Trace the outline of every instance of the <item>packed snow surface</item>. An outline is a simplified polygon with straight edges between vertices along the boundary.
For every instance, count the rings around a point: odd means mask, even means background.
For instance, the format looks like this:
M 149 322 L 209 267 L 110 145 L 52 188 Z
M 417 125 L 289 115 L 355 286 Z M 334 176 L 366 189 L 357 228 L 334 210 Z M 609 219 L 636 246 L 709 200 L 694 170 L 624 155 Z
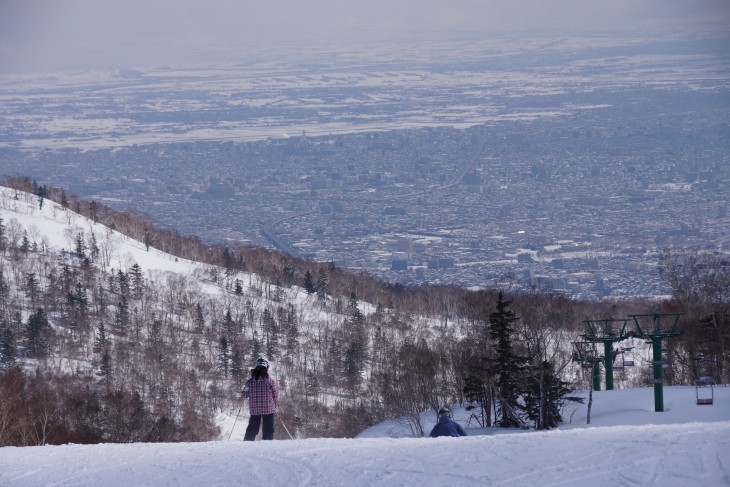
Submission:
M 730 388 L 716 387 L 714 406 L 695 406 L 695 389 L 690 387 L 666 387 L 664 412 L 653 412 L 653 388 L 595 392 L 591 426 L 586 425 L 586 405 L 574 411 L 572 422 L 557 430 L 542 432 L 518 432 L 487 428 L 470 428 L 468 438 L 415 438 L 397 437 L 406 430 L 401 422 L 388 422 L 370 429 L 355 439 L 296 439 L 292 441 L 241 442 L 247 418 L 229 418 L 220 440 L 206 443 L 67 445 L 0 449 L 0 486 L 216 486 L 239 485 L 264 486 L 449 486 L 466 485 L 495 486 L 730 486 Z M 466 425 L 469 413 L 457 406 L 453 408 L 456 419 Z M 435 422 L 435 414 L 429 411 L 422 416 L 428 431 Z

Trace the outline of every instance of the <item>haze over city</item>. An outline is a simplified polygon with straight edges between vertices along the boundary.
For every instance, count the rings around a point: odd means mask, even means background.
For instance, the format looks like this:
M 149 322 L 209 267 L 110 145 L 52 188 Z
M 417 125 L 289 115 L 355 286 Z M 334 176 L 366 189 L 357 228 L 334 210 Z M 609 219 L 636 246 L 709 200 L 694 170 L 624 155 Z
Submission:
M 0 19 L 0 171 L 23 174 L 120 209 L 145 211 L 159 224 L 210 241 L 272 246 L 290 254 L 367 271 L 390 282 L 455 284 L 472 287 L 547 288 L 587 298 L 666 294 L 654 270 L 662 249 L 727 251 L 728 105 L 728 5 L 722 1 L 514 2 L 449 2 L 207 2 L 5 1 Z
M 46 0 L 3 0 L 0 10 L 0 69 L 46 69 L 138 66 L 151 63 L 171 64 L 200 59 L 201 54 L 213 59 L 226 57 L 245 62 L 246 57 L 264 54 L 275 62 L 278 51 L 303 53 L 320 48 L 323 43 L 331 47 L 360 51 L 372 42 L 386 42 L 391 52 L 398 52 L 404 40 L 415 37 L 435 40 L 455 35 L 471 34 L 485 38 L 507 34 L 515 35 L 515 47 L 519 48 L 520 38 L 530 34 L 566 36 L 617 31 L 631 35 L 660 28 L 686 32 L 696 37 L 704 37 L 708 28 L 725 28 L 730 20 L 730 7 L 723 0 L 624 0 L 589 2 L 574 0 L 521 0 L 513 2 L 494 0 L 409 0 L 358 2 L 323 0 L 304 2 L 285 0 L 266 2 L 215 0 L 210 2 L 164 0 L 152 2 L 133 0 L 127 2 L 80 0 L 58 2 Z M 400 55 L 408 57 L 408 51 L 400 51 Z

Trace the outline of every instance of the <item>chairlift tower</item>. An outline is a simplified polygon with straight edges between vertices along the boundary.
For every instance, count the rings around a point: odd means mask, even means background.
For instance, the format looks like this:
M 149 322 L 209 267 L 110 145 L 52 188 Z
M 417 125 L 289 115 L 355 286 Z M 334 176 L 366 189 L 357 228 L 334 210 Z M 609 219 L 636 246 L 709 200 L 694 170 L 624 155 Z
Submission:
M 596 343 L 602 343 L 604 348 L 604 353 L 603 357 L 606 377 L 606 390 L 614 390 L 613 362 L 616 355 L 613 349 L 613 343 L 625 340 L 628 336 L 626 331 L 628 319 L 619 319 L 609 318 L 600 320 L 588 320 L 584 322 L 586 326 L 586 333 L 582 336 L 587 342 Z M 601 389 L 593 387 L 597 390 Z
M 598 354 L 594 343 L 585 340 L 573 342 L 573 345 L 576 350 L 573 355 L 573 360 L 581 364 L 582 368 L 591 368 L 592 381 L 593 385 L 592 389 L 596 391 L 601 391 L 600 370 L 599 365 L 603 357 Z
M 678 336 L 681 334 L 677 328 L 677 323 L 681 314 L 677 313 L 667 313 L 663 314 L 655 313 L 649 314 L 628 315 L 633 319 L 636 329 L 633 335 L 637 337 L 651 341 L 653 349 L 653 365 L 655 412 L 664 412 L 663 389 L 663 370 L 662 347 L 662 340 Z

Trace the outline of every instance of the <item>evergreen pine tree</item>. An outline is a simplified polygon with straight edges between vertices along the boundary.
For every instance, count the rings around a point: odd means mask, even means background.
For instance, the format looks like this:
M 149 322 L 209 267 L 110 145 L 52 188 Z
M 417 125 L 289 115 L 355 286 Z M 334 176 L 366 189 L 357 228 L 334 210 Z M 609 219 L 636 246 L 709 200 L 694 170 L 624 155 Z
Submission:
M 75 240 L 75 253 L 78 258 L 83 259 L 85 256 L 86 245 L 85 245 L 83 237 L 83 233 L 78 233 Z
M 95 200 L 91 200 L 89 204 L 89 215 L 92 220 L 96 223 L 98 223 L 99 219 L 98 218 L 98 205 Z
M 96 262 L 100 252 L 94 232 L 92 231 L 89 238 L 89 246 L 88 246 L 90 253 L 90 257 L 92 262 Z
M 107 387 L 111 387 L 112 373 L 112 358 L 107 347 L 102 353 L 99 363 L 99 368 L 96 375 L 100 377 L 100 382 Z
M 128 297 L 130 294 L 130 286 L 129 282 L 128 275 L 120 269 L 117 273 L 117 277 L 119 284 L 119 291 L 122 297 Z
M 80 282 L 78 282 L 75 287 L 75 290 L 72 296 L 72 302 L 75 309 L 81 317 L 85 317 L 87 312 L 88 306 L 88 297 L 87 292 Z
M 126 334 L 127 329 L 129 322 L 130 313 L 129 312 L 129 307 L 127 299 L 125 295 L 121 295 L 121 299 L 117 305 L 116 320 L 116 325 L 117 333 L 122 336 Z
M 102 356 L 104 351 L 108 349 L 109 342 L 106 330 L 106 327 L 103 320 L 98 323 L 93 350 L 97 355 Z
M 315 283 L 311 271 L 307 270 L 304 275 L 303 286 L 306 293 L 310 295 L 314 294 L 316 290 L 315 287 Z
M 324 301 L 329 293 L 329 285 L 328 278 L 326 272 L 323 268 L 320 268 L 317 279 L 315 287 L 318 299 L 319 301 Z
M 26 254 L 30 251 L 31 247 L 30 241 L 29 239 L 26 231 L 23 231 L 23 236 L 21 240 L 20 251 Z
M 352 316 L 356 313 L 354 312 L 359 312 L 358 307 L 358 300 L 357 295 L 355 290 L 352 290 L 350 296 L 348 303 L 347 309 L 347 313 L 351 316 Z
M 238 387 L 242 386 L 245 379 L 245 371 L 243 365 L 243 358 L 239 349 L 238 344 L 234 344 L 231 353 L 230 367 L 231 371 L 231 376 L 235 382 Z
M 16 337 L 21 336 L 25 329 L 20 312 L 16 311 L 13 315 L 11 322 L 10 327 Z
M 146 251 L 149 251 L 150 247 L 153 245 L 153 241 L 152 237 L 149 232 L 145 232 L 143 236 L 143 242 Z
M 73 281 L 73 274 L 68 263 L 64 261 L 61 265 L 60 282 L 62 287 L 65 292 L 69 292 Z
M 223 330 L 226 337 L 229 342 L 233 342 L 237 341 L 238 335 L 240 330 L 237 322 L 233 318 L 229 307 L 226 312 L 224 319 L 223 326 Z
M 347 311 L 350 317 L 350 321 L 352 329 L 359 333 L 364 333 L 365 325 L 365 317 L 359 309 L 358 304 L 357 298 L 355 295 L 354 291 L 353 291 L 349 302 Z
M 25 277 L 25 288 L 26 296 L 31 300 L 31 304 L 34 306 L 37 298 L 40 291 L 40 285 L 37 277 L 35 273 L 27 273 Z
M 9 286 L 8 282 L 5 278 L 4 273 L 2 268 L 0 268 L 0 309 L 5 309 L 8 300 L 9 294 Z
M 358 337 L 351 342 L 345 354 L 345 376 L 348 382 L 352 386 L 357 386 L 361 380 L 361 372 L 364 367 L 365 347 L 363 342 Z
M 251 341 L 251 356 L 256 357 L 261 357 L 262 353 L 262 346 L 261 341 L 259 337 L 258 331 L 254 330 L 253 337 Z
M 140 299 L 141 296 L 144 290 L 144 275 L 141 266 L 136 263 L 130 267 L 129 274 L 131 282 L 131 289 L 134 299 Z
M 0 251 L 5 251 L 6 249 L 6 228 L 4 222 L 2 218 L 0 218 Z
M 223 251 L 223 258 L 226 278 L 232 276 L 234 272 L 234 256 L 232 252 L 226 246 Z
M 197 332 L 202 332 L 205 326 L 205 321 L 202 306 L 198 302 L 195 307 L 193 320 L 196 333 Z
M 15 338 L 10 327 L 5 324 L 0 331 L 0 370 L 5 370 L 11 367 L 15 363 L 16 357 L 17 345 L 15 341 Z
M 45 358 L 49 354 L 51 327 L 44 310 L 39 307 L 36 312 L 29 316 L 26 327 L 27 345 L 28 353 L 29 357 L 36 358 Z
M 528 418 L 534 422 L 536 429 L 541 430 L 555 428 L 562 422 L 561 410 L 566 402 L 583 403 L 583 398 L 572 395 L 574 391 L 567 382 L 562 381 L 555 372 L 553 364 L 548 361 L 543 361 L 536 366 L 532 367 L 531 373 L 527 380 L 524 395 L 525 408 Z
M 225 336 L 221 336 L 219 340 L 219 361 L 218 359 L 219 369 L 222 371 L 224 380 L 228 378 L 229 368 L 229 363 L 230 357 L 229 350 L 228 341 Z
M 37 194 L 39 198 L 39 209 L 41 209 L 42 210 L 46 196 L 47 196 L 47 188 L 45 185 L 38 187 Z
M 519 412 L 521 408 L 519 401 L 524 373 L 525 359 L 517 354 L 513 349 L 512 341 L 514 332 L 514 323 L 518 320 L 509 306 L 510 302 L 504 300 L 503 292 L 499 292 L 496 309 L 489 317 L 490 326 L 489 331 L 494 346 L 494 369 L 496 377 L 497 422 L 502 427 L 520 427 L 522 423 Z

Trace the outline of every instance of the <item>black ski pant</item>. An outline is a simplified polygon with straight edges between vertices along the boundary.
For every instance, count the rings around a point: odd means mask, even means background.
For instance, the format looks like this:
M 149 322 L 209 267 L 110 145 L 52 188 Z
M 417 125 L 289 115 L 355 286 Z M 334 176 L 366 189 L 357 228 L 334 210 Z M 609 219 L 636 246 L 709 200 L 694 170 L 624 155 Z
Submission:
M 254 441 L 257 434 L 258 434 L 261 423 L 263 418 L 263 440 L 273 440 L 274 436 L 274 414 L 258 415 L 251 415 L 249 421 L 245 434 L 244 441 Z

